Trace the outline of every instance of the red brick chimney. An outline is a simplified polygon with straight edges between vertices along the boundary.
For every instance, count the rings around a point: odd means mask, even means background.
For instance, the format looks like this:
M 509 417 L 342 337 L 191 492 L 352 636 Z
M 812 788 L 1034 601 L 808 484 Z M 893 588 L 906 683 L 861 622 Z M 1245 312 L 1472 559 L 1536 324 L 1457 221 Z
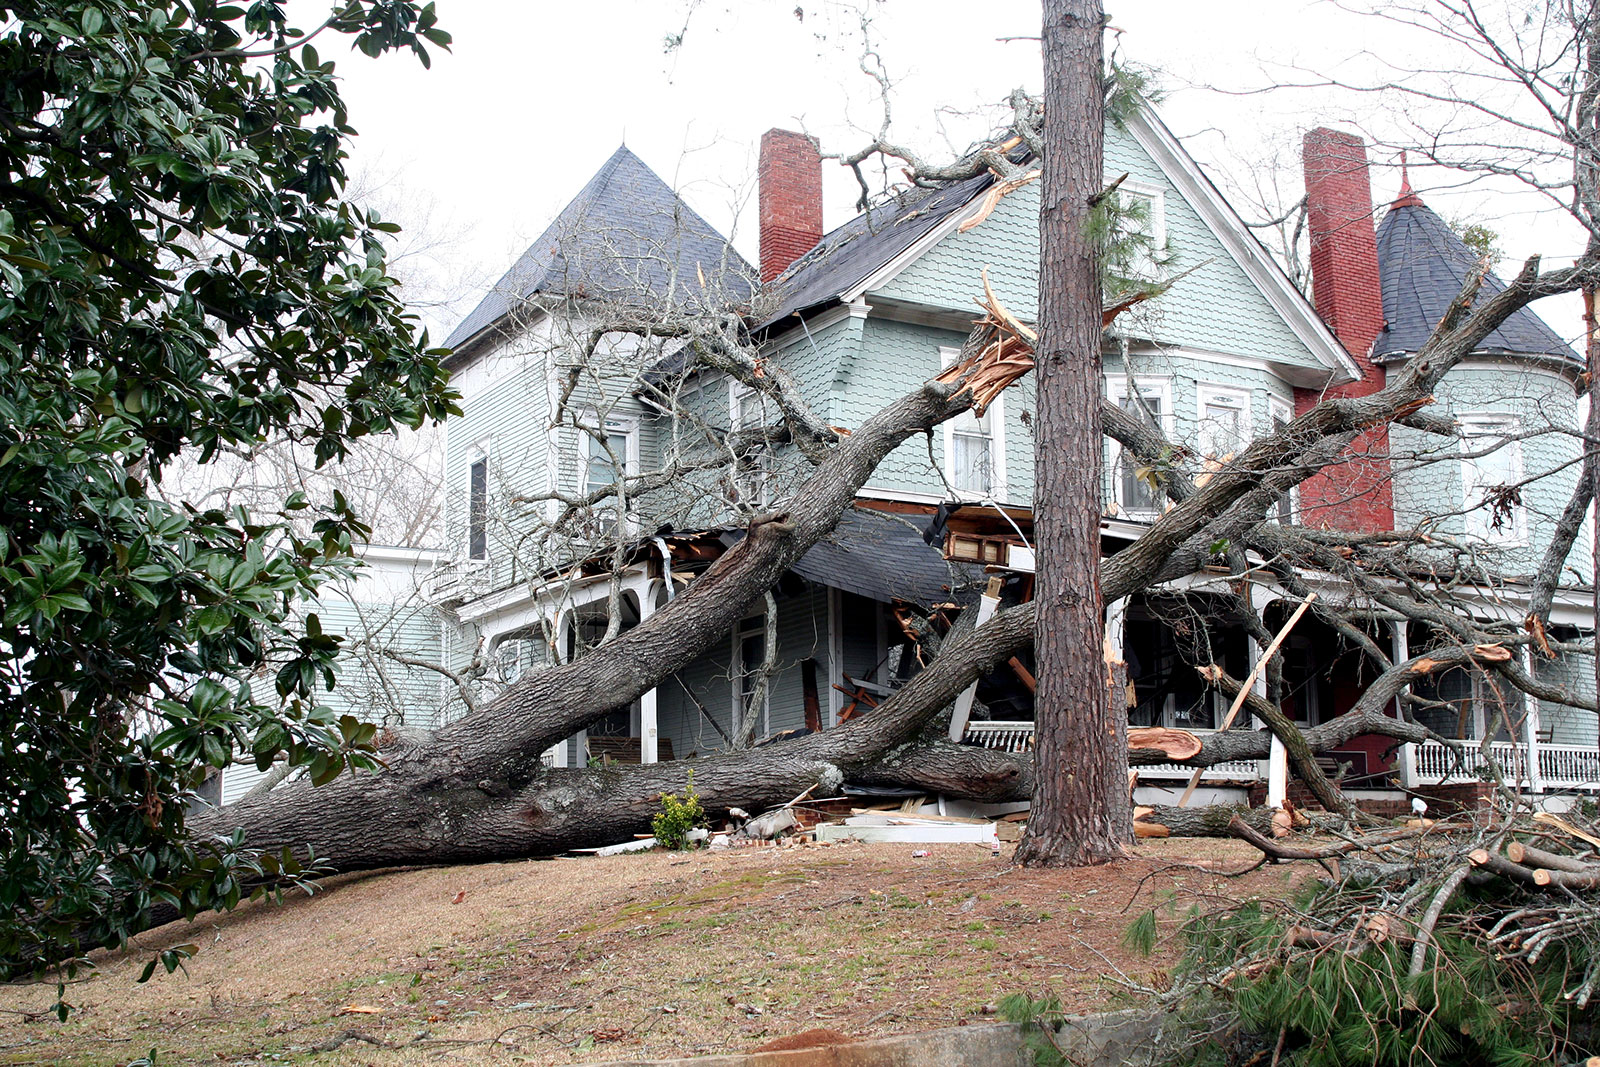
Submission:
M 1385 383 L 1384 370 L 1370 359 L 1372 344 L 1385 323 L 1373 222 L 1373 204 L 1365 145 L 1358 136 L 1326 128 L 1310 130 L 1303 139 L 1303 165 L 1306 187 L 1314 306 L 1361 371 L 1361 380 L 1327 390 L 1296 390 L 1296 410 L 1307 411 L 1325 396 L 1362 396 L 1381 390 Z M 1387 427 L 1378 427 L 1351 443 L 1344 457 L 1300 485 L 1301 523 L 1354 531 L 1390 530 L 1395 525 Z
M 823 235 L 822 210 L 821 162 L 817 142 L 803 133 L 771 128 L 761 139 L 758 175 L 758 194 L 760 229 L 760 269 L 763 283 L 772 280 L 793 262 L 816 245 Z

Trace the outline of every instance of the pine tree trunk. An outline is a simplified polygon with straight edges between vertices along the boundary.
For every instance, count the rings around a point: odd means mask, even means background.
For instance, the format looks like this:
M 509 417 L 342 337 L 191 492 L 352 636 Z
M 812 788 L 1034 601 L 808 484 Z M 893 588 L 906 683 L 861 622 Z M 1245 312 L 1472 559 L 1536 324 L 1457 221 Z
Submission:
M 1104 624 L 1099 579 L 1102 446 L 1101 421 L 1101 287 L 1097 256 L 1085 223 L 1103 179 L 1102 9 L 1099 0 L 1046 0 L 1043 7 L 1045 149 L 1040 226 L 1041 244 L 1036 442 L 1035 523 L 1038 557 L 1036 653 L 1038 670 L 1034 811 L 1017 858 L 1027 865 L 1072 866 L 1100 863 L 1121 857 L 1131 840 L 1131 807 L 1127 782 L 1126 718 L 1120 702 L 1110 701 L 1102 655 Z

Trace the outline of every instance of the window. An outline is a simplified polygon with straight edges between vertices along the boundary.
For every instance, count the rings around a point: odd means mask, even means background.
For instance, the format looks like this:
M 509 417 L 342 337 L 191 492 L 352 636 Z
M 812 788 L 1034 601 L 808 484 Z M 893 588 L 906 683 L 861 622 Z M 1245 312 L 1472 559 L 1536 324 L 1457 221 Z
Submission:
M 1502 489 L 1517 486 L 1523 479 L 1521 443 L 1514 439 L 1518 429 L 1517 420 L 1508 414 L 1459 415 L 1462 437 L 1462 477 L 1466 532 L 1468 536 L 1503 543 L 1521 542 L 1526 538 L 1525 510 L 1517 499 Z
M 1298 501 L 1298 488 L 1291 488 L 1279 498 L 1269 516 L 1281 525 L 1289 525 L 1293 523 Z M 1269 403 L 1269 414 L 1271 419 L 1273 432 L 1276 433 L 1291 422 L 1293 418 L 1293 410 L 1289 404 L 1274 397 Z
M 584 464 L 583 489 L 586 494 L 601 490 L 616 484 L 620 475 L 626 475 L 634 464 L 637 438 L 636 427 L 630 420 L 606 419 L 603 427 L 592 426 L 582 431 Z M 622 465 L 619 473 L 618 463 Z
M 1147 519 L 1161 512 L 1164 501 L 1162 493 L 1149 472 L 1133 455 L 1127 453 L 1118 445 L 1113 445 L 1110 467 L 1114 500 L 1122 514 L 1130 517 Z M 1108 381 L 1108 396 L 1137 419 L 1170 435 L 1171 431 L 1170 383 L 1166 379 L 1140 378 L 1134 380 L 1135 393 L 1129 393 L 1127 378 L 1119 377 Z
M 468 552 L 470 560 L 487 560 L 488 462 L 487 456 L 481 455 L 472 461 L 469 468 Z
M 767 484 L 771 461 L 767 445 L 762 443 L 746 449 L 736 458 L 733 480 L 733 494 L 736 502 L 755 508 L 767 505 Z M 741 383 L 730 382 L 730 424 L 733 431 L 756 429 L 769 424 L 766 395 Z
M 638 429 L 636 420 L 614 417 L 601 419 L 596 412 L 590 412 L 579 429 L 578 450 L 582 493 L 587 494 L 607 490 L 614 486 L 625 476 L 637 472 L 638 452 Z M 587 537 L 602 538 L 614 536 L 619 531 L 616 519 L 619 501 L 614 497 L 607 497 L 594 505 L 591 514 L 582 522 L 581 531 Z
M 1250 439 L 1250 395 L 1244 390 L 1213 386 L 1201 386 L 1198 391 L 1198 444 L 1201 455 L 1212 461 L 1207 467 L 1219 466 L 1229 457 L 1236 455 Z
M 736 708 L 740 719 L 734 725 L 740 729 L 747 716 L 765 714 L 767 701 L 763 698 L 757 705 L 757 693 L 760 671 L 766 660 L 766 619 L 764 613 L 748 617 L 741 622 L 734 635 Z
M 1167 255 L 1167 235 L 1164 214 L 1165 192 L 1161 187 L 1133 181 L 1124 181 L 1117 191 L 1121 214 L 1117 222 L 1119 238 L 1112 250 L 1107 272 L 1114 276 L 1120 274 L 1132 279 L 1149 280 L 1160 277 Z
M 944 477 L 958 496 L 982 499 L 996 499 L 1004 496 L 1003 398 L 996 397 L 980 417 L 969 409 L 944 423 L 945 464 Z M 960 349 L 940 347 L 941 367 L 948 367 L 959 357 Z

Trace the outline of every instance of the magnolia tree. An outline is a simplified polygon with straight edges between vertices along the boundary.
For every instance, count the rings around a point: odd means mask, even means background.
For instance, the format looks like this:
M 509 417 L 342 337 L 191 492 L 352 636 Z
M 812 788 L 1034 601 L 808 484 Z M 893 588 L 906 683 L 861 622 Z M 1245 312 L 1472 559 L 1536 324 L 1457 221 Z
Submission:
M 346 120 L 333 69 L 312 44 L 346 40 L 370 55 L 448 44 L 429 7 L 400 0 L 346 3 L 311 31 L 294 29 L 278 6 L 64 0 L 9 4 L 0 34 L 0 172 L 0 456 L 0 641 L 6 649 L 0 699 L 7 801 L 0 808 L 0 851 L 6 895 L 0 954 L 7 971 L 25 973 L 127 935 L 158 902 L 193 910 L 233 905 L 260 864 L 233 843 L 194 839 L 184 824 L 188 792 L 239 745 L 310 767 L 320 781 L 353 764 L 371 767 L 371 730 L 329 713 L 316 693 L 332 668 L 335 640 L 286 625 L 292 605 L 348 566 L 351 545 L 368 531 L 341 495 L 314 510 L 302 494 L 281 496 L 260 511 L 164 496 L 161 483 L 177 467 L 291 438 L 319 465 L 347 456 L 356 442 L 441 418 L 453 408 L 444 373 L 385 272 L 385 221 L 343 199 Z

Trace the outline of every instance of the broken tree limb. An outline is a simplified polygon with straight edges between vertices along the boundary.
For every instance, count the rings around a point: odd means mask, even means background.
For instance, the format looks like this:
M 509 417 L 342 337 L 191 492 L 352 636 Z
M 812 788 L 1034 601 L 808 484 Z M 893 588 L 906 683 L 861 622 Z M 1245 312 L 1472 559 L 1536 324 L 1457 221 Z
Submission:
M 1354 814 L 1354 809 L 1332 784 L 1316 761 L 1313 751 L 1304 734 L 1277 705 L 1265 699 L 1230 676 L 1217 665 L 1199 668 L 1201 675 L 1208 681 L 1218 685 L 1226 692 L 1242 696 L 1251 713 L 1266 723 L 1271 733 L 1281 741 L 1296 772 L 1326 810 L 1347 815 Z
M 1148 753 L 1158 753 L 1173 762 L 1181 762 L 1192 759 L 1202 751 L 1203 746 L 1199 737 L 1192 732 L 1164 727 L 1137 727 L 1128 729 L 1128 741 L 1130 752 L 1139 751 L 1141 760 L 1152 761 Z M 1203 767 L 1196 774 L 1203 772 Z
M 1274 818 L 1279 814 L 1270 809 L 1218 805 L 1209 807 L 1187 808 L 1165 805 L 1137 806 L 1134 810 L 1134 826 L 1136 837 L 1235 837 L 1230 825 L 1236 821 L 1255 832 L 1270 834 L 1275 833 Z
M 1421 829 L 1408 829 L 1393 833 L 1383 834 L 1316 847 L 1300 847 L 1288 846 L 1264 836 L 1248 821 L 1242 819 L 1235 823 L 1231 822 L 1228 827 L 1230 835 L 1250 843 L 1275 860 L 1320 860 L 1334 858 L 1356 851 L 1394 843 L 1418 836 L 1425 831 Z
M 1260 656 L 1234 698 L 1219 730 L 1224 731 L 1230 729 L 1239 711 L 1252 691 L 1256 681 L 1296 624 L 1317 598 L 1317 592 L 1311 592 L 1297 608 Z M 1178 807 L 1186 806 L 1196 790 L 1203 772 L 1197 768 L 1178 802 Z

